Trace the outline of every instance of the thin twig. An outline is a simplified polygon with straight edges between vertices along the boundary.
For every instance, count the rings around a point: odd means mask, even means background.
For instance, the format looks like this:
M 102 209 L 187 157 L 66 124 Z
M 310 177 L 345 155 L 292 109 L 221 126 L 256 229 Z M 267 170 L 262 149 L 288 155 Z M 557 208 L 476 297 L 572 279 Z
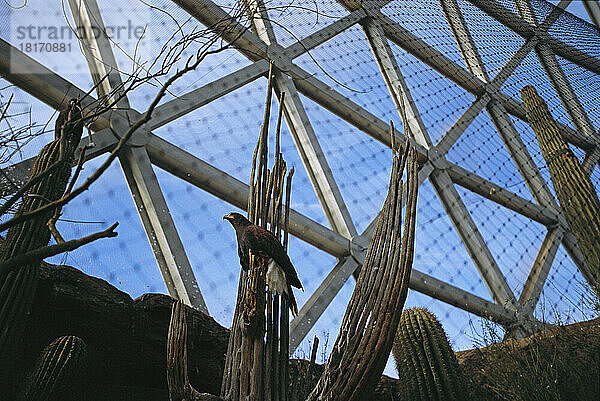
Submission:
M 16 216 L 0 225 L 0 232 L 4 231 L 13 226 L 42 213 L 50 209 L 64 205 L 89 188 L 92 183 L 96 181 L 113 162 L 132 135 L 146 123 L 151 119 L 151 115 L 171 84 L 186 73 L 194 69 L 209 55 L 219 53 L 227 48 L 231 45 L 229 44 L 215 50 L 207 51 L 198 57 L 195 62 L 186 64 L 185 68 L 181 69 L 165 82 L 144 114 L 137 122 L 133 124 L 121 138 L 116 146 L 102 165 L 79 187 L 57 200 L 49 203 L 35 210 Z
M 56 221 L 59 219 L 60 215 L 59 209 L 57 209 L 54 215 L 46 224 L 52 236 L 58 244 L 65 243 L 64 239 L 56 227 Z
M 61 253 L 71 251 L 92 242 L 102 238 L 116 237 L 118 233 L 114 231 L 118 225 L 118 221 L 105 230 L 90 235 L 79 239 L 72 240 L 58 244 L 41 247 L 14 257 L 0 263 L 0 272 L 9 270 L 16 267 L 30 264 Z

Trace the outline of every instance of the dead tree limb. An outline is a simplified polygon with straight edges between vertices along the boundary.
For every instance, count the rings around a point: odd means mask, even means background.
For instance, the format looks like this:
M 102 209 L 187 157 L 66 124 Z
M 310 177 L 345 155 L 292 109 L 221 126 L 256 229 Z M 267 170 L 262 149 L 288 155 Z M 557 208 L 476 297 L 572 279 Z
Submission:
M 413 258 L 417 192 L 417 167 L 416 151 L 406 142 L 403 158 L 396 155 L 393 164 L 388 195 L 385 202 L 362 269 L 347 309 L 337 338 L 325 370 L 312 393 L 308 396 L 307 401 L 357 401 L 372 393 L 382 373 L 390 353 L 393 341 L 407 293 Z M 401 229 L 402 217 L 402 173 L 408 159 L 408 196 L 403 233 Z
M 177 301 L 172 305 L 170 322 L 167 340 L 167 360 L 166 365 L 167 379 L 170 401 L 221 401 L 221 398 L 208 393 L 200 393 L 191 386 L 188 375 L 187 366 L 187 328 L 185 314 L 185 310 L 186 306 L 181 301 Z
M 119 223 L 115 223 L 105 230 L 97 232 L 85 237 L 56 244 L 42 247 L 36 249 L 16 256 L 6 261 L 0 262 L 0 271 L 7 271 L 16 267 L 37 262 L 39 262 L 44 259 L 61 253 L 71 251 L 85 245 L 102 238 L 111 238 L 117 236 L 117 232 L 114 231 Z
M 249 253 L 250 265 L 247 273 L 241 272 L 233 324 L 229 342 L 221 393 L 222 398 L 229 401 L 247 400 L 274 401 L 286 401 L 288 389 L 289 331 L 289 312 L 285 294 L 280 297 L 266 288 L 266 275 L 268 259 Z M 289 201 L 292 170 L 288 176 L 286 190 L 286 165 L 280 152 L 280 129 L 283 103 L 281 101 L 277 126 L 274 163 L 272 168 L 268 169 L 268 129 L 273 86 L 273 65 L 270 66 L 264 117 L 259 138 L 253 155 L 248 206 L 248 219 L 256 225 L 269 230 L 280 240 L 283 231 L 287 234 L 287 226 L 285 216 L 289 215 Z M 283 211 L 283 193 L 286 192 L 286 207 Z M 284 240 L 284 249 L 288 241 Z M 280 100 L 285 96 L 281 93 Z

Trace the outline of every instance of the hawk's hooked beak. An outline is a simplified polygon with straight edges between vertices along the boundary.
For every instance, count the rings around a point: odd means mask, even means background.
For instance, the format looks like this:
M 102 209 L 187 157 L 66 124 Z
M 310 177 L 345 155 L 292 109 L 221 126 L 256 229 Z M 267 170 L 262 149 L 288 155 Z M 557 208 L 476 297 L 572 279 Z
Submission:
M 233 219 L 233 215 L 230 213 L 231 214 L 227 214 L 224 216 L 223 217 L 224 220 L 228 220 Z

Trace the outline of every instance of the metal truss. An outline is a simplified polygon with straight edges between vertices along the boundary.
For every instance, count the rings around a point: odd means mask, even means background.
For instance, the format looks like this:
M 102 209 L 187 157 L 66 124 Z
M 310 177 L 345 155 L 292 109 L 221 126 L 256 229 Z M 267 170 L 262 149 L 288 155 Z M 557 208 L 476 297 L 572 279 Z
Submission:
M 412 135 L 422 166 L 419 175 L 419 183 L 429 180 L 489 291 L 494 302 L 489 301 L 414 269 L 409 281 L 412 289 L 477 315 L 502 323 L 516 335 L 523 335 L 534 320 L 532 315 L 559 246 L 563 245 L 584 277 L 589 280 L 589 272 L 561 211 L 525 146 L 509 115 L 526 121 L 524 105 L 502 92 L 501 87 L 530 52 L 535 51 L 576 129 L 559 124 L 564 140 L 587 151 L 583 167 L 589 174 L 600 158 L 600 148 L 596 132 L 556 59 L 557 55 L 600 75 L 600 61 L 548 34 L 548 30 L 557 20 L 561 11 L 556 9 L 542 21 L 537 21 L 528 0 L 515 0 L 519 16 L 492 0 L 468 0 L 473 4 L 524 38 L 525 42 L 493 80 L 489 77 L 456 0 L 439 0 L 466 67 L 454 62 L 384 14 L 380 9 L 390 1 L 338 0 L 350 13 L 286 48 L 279 45 L 262 0 L 248 0 L 244 2 L 251 11 L 252 31 L 234 25 L 223 37 L 254 63 L 157 107 L 151 121 L 134 136 L 119 160 L 170 295 L 204 311 L 206 307 L 153 170 L 156 166 L 242 209 L 246 207 L 249 186 L 156 135 L 152 131 L 268 74 L 270 60 L 276 69 L 275 90 L 286 93 L 283 105 L 286 122 L 331 229 L 321 225 L 296 211 L 291 211 L 290 233 L 339 259 L 337 263 L 290 324 L 290 352 L 294 351 L 344 284 L 363 262 L 375 221 L 361 234 L 357 232 L 300 98 L 300 93 L 390 148 L 389 125 L 295 64 L 293 60 L 357 24 L 361 25 L 392 100 Z M 513 294 L 454 185 L 463 187 L 547 227 L 548 231 L 518 300 Z M 432 143 L 390 47 L 390 41 L 477 97 L 436 146 Z M 534 203 L 447 160 L 446 155 L 476 117 L 485 108 L 513 161 L 535 199 Z M 7 80 L 58 110 L 72 97 L 83 96 L 84 92 L 4 41 L 0 40 L 0 71 Z M 110 151 L 128 128 L 127 121 L 140 115 L 123 96 L 115 110 L 105 113 L 93 125 L 95 148 L 88 159 Z M 97 90 L 99 97 L 120 86 L 121 81 L 109 41 L 100 37 L 82 46 L 94 83 L 107 76 Z M 231 16 L 210 0 L 172 0 L 208 28 Z M 68 0 L 75 22 L 89 28 L 104 28 L 96 0 Z M 32 163 L 31 159 L 6 168 L 5 172 L 16 182 L 24 182 Z M 397 131 L 395 140 L 398 144 L 406 138 Z M 562 0 L 558 7 L 565 8 L 570 1 Z

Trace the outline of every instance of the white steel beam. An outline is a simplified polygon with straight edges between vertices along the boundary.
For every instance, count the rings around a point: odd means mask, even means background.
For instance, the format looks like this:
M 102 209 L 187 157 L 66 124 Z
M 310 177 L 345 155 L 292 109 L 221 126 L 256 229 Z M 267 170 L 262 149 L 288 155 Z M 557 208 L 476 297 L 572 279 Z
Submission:
M 280 93 L 286 93 L 283 102 L 280 106 L 284 108 L 284 114 L 288 128 L 292 135 L 295 144 L 322 208 L 332 228 L 347 238 L 353 238 L 357 233 L 340 191 L 334 178 L 299 96 L 293 81 L 289 76 L 276 71 L 274 76 L 276 89 Z M 252 21 L 260 39 L 270 46 L 277 45 L 275 34 L 269 20 L 268 14 L 261 0 L 249 0 L 257 11 Z
M 364 250 L 371 238 L 378 217 L 377 216 L 359 238 L 363 241 L 361 246 L 355 249 L 351 256 L 341 259 L 300 310 L 298 316 L 290 323 L 290 354 L 294 351 L 322 314 L 351 275 L 363 264 L 365 255 Z M 409 287 L 419 292 L 455 306 L 474 314 L 501 323 L 514 323 L 516 316 L 514 312 L 504 307 L 474 295 L 450 284 L 446 283 L 413 268 L 410 279 Z M 418 185 L 425 181 L 434 170 L 432 163 L 426 163 L 420 170 L 418 176 Z
M 161 272 L 167 289 L 170 295 L 208 314 L 207 309 L 174 223 L 154 172 L 147 152 L 144 147 L 124 147 L 119 156 L 120 162 L 134 201 Z
M 312 127 L 293 82 L 289 77 L 277 72 L 275 80 L 279 94 L 285 92 L 284 103 L 279 107 L 284 107 L 284 116 L 311 182 L 331 227 L 336 231 L 348 238 L 355 237 L 357 233 L 347 208 Z
M 60 110 L 67 106 L 71 98 L 79 98 L 84 107 L 96 105 L 96 100 L 74 85 L 0 38 L 0 75 L 11 83 L 55 109 Z M 86 160 L 92 159 L 110 150 L 116 143 L 116 139 L 109 129 L 110 124 L 105 115 L 100 115 L 90 128 L 96 130 L 92 137 L 96 147 L 86 152 Z M 35 157 L 28 159 L 5 168 L 0 179 L 2 191 L 8 190 L 13 187 L 10 183 L 11 181 L 16 184 L 25 182 L 29 177 L 29 173 Z M 88 143 L 89 138 L 84 135 L 79 145 L 80 149 Z
M 483 108 L 487 106 L 491 98 L 490 94 L 486 91 L 483 95 L 479 96 L 469 108 L 438 144 L 436 147 L 441 154 L 446 154 L 453 145 L 460 137 L 465 130 Z M 534 47 L 537 42 L 535 39 L 530 39 L 516 52 L 492 81 L 493 88 L 500 88 L 521 63 L 527 55 Z M 481 76 L 487 76 L 487 73 Z
M 332 227 L 348 237 L 355 235 L 356 231 L 332 174 L 326 162 L 319 144 L 301 103 L 293 81 L 282 74 L 276 73 L 276 84 L 279 91 L 286 92 L 284 103 L 284 114 L 287 122 L 319 200 Z M 230 24 L 224 39 L 228 41 L 235 40 L 236 48 L 252 60 L 267 58 L 274 61 L 276 67 L 281 70 L 287 70 L 291 60 L 284 57 L 282 48 L 276 43 L 269 43 L 269 35 L 267 27 L 260 23 L 260 16 L 255 16 L 252 21 L 259 22 L 255 27 L 261 38 L 238 24 Z M 212 27 L 224 20 L 232 18 L 225 11 L 209 0 L 173 0 L 204 25 Z
M 362 24 L 368 42 L 394 104 L 399 115 L 407 120 L 403 121 L 405 133 L 410 130 L 418 143 L 428 149 L 432 146 L 432 142 L 428 135 L 415 103 L 396 62 L 395 57 L 389 45 L 379 22 L 375 19 L 369 17 L 364 20 Z
M 498 2 L 491 0 L 467 0 L 483 11 L 524 38 L 529 38 L 537 34 L 544 43 L 550 46 L 554 53 L 590 71 L 600 75 L 600 60 L 590 55 L 579 49 L 569 45 L 558 39 L 551 36 L 544 31 L 535 28 L 535 26 L 518 16 Z M 552 11 L 559 14 L 563 11 L 557 8 Z
M 487 105 L 491 98 L 489 94 L 486 93 L 477 98 L 453 126 L 448 131 L 440 141 L 436 147 L 436 150 L 442 155 L 446 155 L 447 153 L 479 114 Z
M 76 31 L 94 83 L 100 99 L 112 93 L 116 95 L 122 93 L 122 83 L 115 58 L 110 43 L 96 0 L 68 0 L 71 14 L 75 23 Z M 117 104 L 119 108 L 128 109 L 129 105 L 128 98 L 124 96 L 119 99 Z
M 246 210 L 249 191 L 248 185 L 155 135 L 150 134 L 146 148 L 153 164 L 165 170 L 187 182 L 212 194 L 241 209 Z M 290 233 L 302 240 L 336 257 L 344 257 L 350 254 L 351 244 L 350 240 L 302 215 L 294 210 L 290 210 Z
M 533 196 L 539 203 L 547 208 L 557 208 L 553 197 L 535 164 L 506 111 L 501 103 L 494 99 L 487 104 L 488 111 L 493 122 L 518 170 L 525 180 Z M 486 82 L 490 81 L 488 74 L 462 15 L 455 0 L 440 0 L 457 43 L 468 69 Z
M 512 292 L 481 235 L 447 173 L 445 171 L 435 169 L 430 176 L 430 179 L 436 192 L 461 239 L 496 303 L 506 308 L 513 309 L 516 307 L 516 300 Z
M 434 48 L 405 28 L 380 12 L 373 12 L 372 15 L 378 18 L 387 38 L 414 56 L 466 90 L 476 95 L 482 94 L 485 90 L 485 83 L 481 80 L 450 59 L 438 50 Z
M 497 304 L 467 292 L 452 285 L 430 276 L 415 269 L 412 269 L 409 283 L 409 287 L 433 298 L 449 304 L 476 315 L 503 324 L 509 324 L 516 322 L 516 316 L 514 311 Z
M 263 76 L 267 75 L 269 67 L 268 60 L 260 59 L 252 64 L 185 94 L 180 96 L 157 107 L 154 112 L 151 121 L 147 124 L 150 130 L 158 128 L 229 93 Z M 362 19 L 366 13 L 362 10 L 358 10 L 317 31 L 305 38 L 291 45 L 281 52 L 292 60 L 297 57 L 341 33 Z
M 510 324 L 516 322 L 516 316 L 515 312 L 491 301 L 486 300 L 440 280 L 413 268 L 410 275 L 409 288 L 484 318 L 503 324 Z M 303 340 L 352 273 L 363 264 L 364 259 L 357 261 L 350 256 L 339 261 L 321 285 L 299 311 L 299 315 L 290 322 L 290 354 L 294 351 Z
M 535 203 L 529 201 L 497 185 L 474 174 L 455 164 L 446 170 L 453 182 L 501 205 L 535 221 L 546 226 L 552 226 L 558 224 L 559 216 L 556 210 L 541 206 Z
M 482 95 L 486 90 L 486 83 L 448 58 L 442 53 L 431 46 L 413 34 L 408 30 L 381 13 L 374 13 L 374 15 L 378 15 L 385 33 L 388 38 L 399 46 L 466 90 L 477 96 Z M 508 112 L 525 121 L 527 121 L 522 103 L 517 100 L 513 99 L 499 91 L 495 96 L 499 97 L 506 108 Z M 595 146 L 595 143 L 585 139 L 577 138 L 580 136 L 573 130 L 559 123 L 559 127 L 565 139 L 581 147 Z
M 383 135 L 387 136 L 387 132 Z M 387 130 L 388 129 L 384 130 L 387 131 Z M 300 77 L 303 78 L 305 77 Z M 209 20 L 209 22 L 210 22 L 210 21 Z M 293 68 L 293 67 L 292 66 L 292 68 Z M 386 128 L 387 128 L 387 127 L 386 126 Z
M 520 174 L 524 179 L 529 189 L 533 196 L 539 204 L 552 210 L 557 208 L 556 203 L 545 181 L 536 166 L 520 136 L 506 112 L 503 106 L 499 102 L 493 101 L 488 106 L 488 110 L 491 118 Z
M 142 147 L 133 147 L 126 146 L 119 155 L 122 168 L 158 265 L 170 295 L 208 314 L 207 308 L 197 283 L 195 277 L 156 177 L 153 170 L 146 150 Z M 123 86 L 114 55 L 96 0 L 69 0 L 69 5 L 79 33 L 82 27 L 85 33 L 80 39 L 99 98 L 107 96 L 117 101 L 115 106 L 127 113 L 131 110 L 126 93 L 123 93 Z M 129 128 L 125 122 L 119 119 L 110 122 L 120 136 Z
M 181 161 L 178 159 L 183 151 L 174 147 L 169 150 L 174 150 L 173 148 L 180 152 L 165 152 L 165 149 L 157 150 L 157 147 L 150 145 L 163 141 L 149 133 L 147 149 L 152 161 L 157 164 L 163 166 L 168 170 L 176 170 L 177 166 L 181 167 Z M 330 243 L 334 243 L 337 241 L 347 244 L 346 246 L 342 245 L 338 247 L 336 251 L 339 257 L 343 254 L 348 254 L 347 250 L 351 245 L 348 241 L 338 234 L 327 230 L 326 228 L 322 227 L 316 235 L 312 230 L 315 228 L 311 226 L 302 227 L 302 224 L 292 224 L 293 227 L 296 226 L 299 232 L 309 233 L 309 235 L 314 236 L 312 242 L 315 243 L 321 243 L 329 241 Z M 236 45 L 242 49 L 244 44 L 249 44 L 251 47 L 257 45 L 252 49 L 245 49 L 245 54 L 252 55 L 253 59 L 257 60 L 262 57 L 261 52 L 266 53 L 267 49 L 258 42 L 255 41 L 256 36 L 249 32 L 244 32 L 236 43 Z M 204 2 L 206 3 L 199 6 L 203 9 L 202 14 L 215 16 L 219 15 L 223 16 L 220 10 L 212 4 Z M 379 121 L 375 120 L 380 129 L 380 139 L 384 142 L 390 143 L 386 124 Z M 191 166 L 198 166 L 192 163 L 193 164 L 187 164 L 177 172 L 174 173 L 182 178 L 184 178 L 192 170 Z M 239 25 L 231 24 L 230 29 L 225 34 L 232 38 L 236 37 L 241 31 Z M 195 182 L 198 186 L 198 183 L 204 180 L 209 183 L 215 181 L 208 178 L 210 175 L 202 177 L 202 173 L 200 176 L 196 175 L 192 175 L 193 178 L 189 179 L 188 182 Z M 247 197 L 247 192 L 243 194 L 240 192 L 233 195 L 237 198 L 242 194 L 243 200 L 244 204 Z M 350 102 L 351 103 L 345 103 L 346 110 L 352 113 L 351 108 L 354 104 Z M 443 283 L 437 286 L 432 286 L 437 290 L 445 287 Z M 493 306 L 483 306 L 482 312 L 485 309 L 492 309 L 496 306 L 489 304 Z M 438 298 L 445 296 L 448 296 L 448 300 L 453 298 L 449 295 L 443 295 L 443 291 L 441 296 L 438 293 Z M 424 279 L 421 283 L 425 288 L 429 288 Z M 465 292 L 464 295 L 465 299 L 472 295 Z M 429 282 L 435 282 L 436 280 L 432 278 L 428 278 Z M 292 220 L 294 220 L 295 213 L 292 211 Z M 485 305 L 488 301 L 482 300 L 484 302 L 480 305 Z M 213 189 L 213 193 L 218 192 L 218 190 Z M 301 81 L 297 75 L 297 82 Z M 425 153 L 421 150 L 421 157 Z M 306 75 L 301 69 L 299 72 Z M 361 109 L 357 107 L 359 113 Z M 338 29 L 341 25 L 341 22 L 338 26 Z M 313 40 L 315 36 L 311 35 Z M 293 53 L 287 57 L 294 55 Z M 295 73 L 299 73 L 297 69 Z M 27 84 L 20 83 L 25 86 Z M 172 156 L 176 154 L 176 158 Z M 429 291 L 434 291 L 430 288 Z M 206 165 L 213 169 L 213 167 Z
M 389 137 L 387 124 L 382 122 L 372 115 L 295 65 L 289 63 L 288 57 L 296 57 L 295 51 L 267 50 L 266 44 L 251 32 L 244 31 L 244 27 L 238 24 L 233 24 L 228 28 L 226 37 L 230 40 L 239 36 L 235 47 L 252 60 L 258 60 L 262 57 L 267 57 L 267 53 L 271 51 L 271 58 L 280 69 L 286 71 L 293 79 L 298 90 L 327 109 L 383 142 Z M 389 38 L 436 69 L 436 70 L 474 94 L 480 94 L 485 92 L 484 83 L 439 52 L 391 20 L 377 12 L 375 7 L 378 2 L 374 2 L 369 11 L 383 17 L 383 27 L 386 28 L 386 24 L 391 25 L 386 33 Z M 174 1 L 190 12 L 194 17 L 207 26 L 215 27 L 221 20 L 232 19 L 223 10 L 209 0 L 177 0 Z M 524 109 L 521 103 L 501 93 L 499 94 L 510 113 L 526 121 Z M 590 146 L 589 142 L 581 141 L 572 129 L 559 124 L 565 138 L 580 147 Z M 355 7 L 353 13 L 361 10 Z M 292 49 L 296 45 L 292 45 L 288 49 Z
M 538 43 L 538 38 L 531 38 L 526 40 L 519 50 L 515 53 L 507 63 L 495 77 L 494 76 L 493 82 L 497 88 L 500 88 L 513 73 L 526 57 L 535 47 Z
M 597 58 L 571 45 L 569 45 L 554 37 L 547 34 L 543 35 L 541 40 L 550 47 L 554 54 L 563 58 L 585 69 L 598 75 L 600 75 L 600 60 Z
M 494 99 L 487 106 L 488 112 L 495 126 L 520 173 L 523 177 L 535 199 L 544 207 L 556 209 L 556 203 L 539 172 L 507 113 L 503 105 Z M 486 82 L 490 81 L 489 77 L 460 10 L 455 0 L 440 0 L 450 26 L 454 34 L 457 43 L 468 69 Z M 539 295 L 534 295 L 539 287 L 543 287 L 549 268 L 552 264 L 560 239 L 556 242 L 556 235 L 551 234 L 552 245 L 544 243 L 530 272 L 531 282 L 528 286 L 524 287 L 522 295 L 535 302 L 528 306 L 528 310 L 520 316 L 529 316 L 538 300 Z M 510 334 L 522 334 L 521 330 L 511 330 Z M 554 234 L 560 228 L 555 228 L 550 231 Z
M 242 15 L 230 15 L 212 1 L 208 0 L 172 0 L 178 5 L 189 13 L 194 18 L 220 35 L 223 39 L 229 43 L 233 42 L 235 48 L 251 60 L 256 61 L 264 58 L 268 58 L 268 45 L 261 40 L 252 32 L 246 27 L 240 24 L 237 19 Z
M 453 34 L 455 41 L 468 70 L 478 78 L 484 82 L 489 82 L 490 80 L 479 53 L 472 38 L 461 11 L 456 0 L 439 0 L 440 4 Z
M 291 76 L 297 89 L 303 94 L 386 145 L 390 147 L 389 125 L 314 77 L 313 75 L 290 63 L 289 57 L 297 57 L 298 50 L 292 45 L 286 55 L 286 51 L 273 46 L 269 47 L 253 33 L 246 30 L 241 26 L 236 25 L 225 39 L 232 40 L 236 37 L 233 32 L 242 38 L 237 40 L 235 44 L 239 51 L 252 60 L 257 60 L 264 58 L 272 60 L 277 68 Z M 209 0 L 173 0 L 200 22 L 209 27 L 215 26 L 220 20 L 230 18 L 222 9 Z M 403 141 L 402 135 L 398 134 L 397 142 Z M 362 18 L 362 13 L 356 15 Z
M 95 100 L 89 96 L 84 98 L 85 93 L 75 86 L 10 45 L 0 39 L 0 55 L 7 55 L 7 57 L 0 57 L 0 66 L 6 73 L 6 78 L 20 88 L 30 93 L 53 107 L 60 107 L 72 96 L 80 96 L 89 103 Z M 372 121 L 367 118 L 363 120 L 367 133 L 390 147 L 389 128 L 387 124 L 370 114 Z M 344 98 L 336 92 L 332 90 L 326 94 L 326 101 L 331 103 L 331 107 L 340 100 Z M 369 115 L 365 110 L 353 103 L 354 109 L 350 107 L 342 109 L 351 115 L 360 115 L 361 111 Z M 96 122 L 96 126 L 101 129 L 109 126 L 109 122 L 101 116 Z M 27 75 L 11 74 L 11 67 L 8 55 L 12 55 L 13 66 L 17 72 L 27 73 Z M 417 145 L 421 160 L 426 160 L 426 151 Z M 313 244 L 324 241 L 328 238 L 329 234 L 325 233 L 316 240 Z M 327 251 L 332 254 L 338 256 L 349 253 L 345 251 L 341 251 Z M 404 139 L 401 134 L 397 132 L 397 143 Z M 185 173 L 179 171 L 174 173 L 185 179 Z M 195 183 L 201 188 L 205 188 L 200 180 Z M 150 143 L 155 139 L 150 132 Z M 168 171 L 170 167 L 160 166 Z M 170 150 L 178 150 L 173 145 Z M 153 163 L 156 163 L 157 158 L 152 158 Z M 213 193 L 211 188 L 207 188 L 209 192 Z M 168 165 L 175 166 L 176 162 Z M 322 88 L 316 88 L 317 92 Z M 106 135 L 110 131 L 104 131 Z M 339 99 L 333 95 L 337 94 Z M 153 152 L 149 149 L 151 156 Z M 101 142 L 95 139 L 96 143 Z M 305 228 L 300 228 L 301 232 Z M 347 244 L 344 249 L 348 249 Z
M 582 2 L 585 9 L 592 22 L 596 27 L 600 28 L 600 3 L 596 0 L 587 0 L 589 1 L 584 1 Z
M 302 341 L 349 278 L 361 265 L 356 260 L 351 257 L 340 259 L 321 284 L 311 295 L 301 308 L 297 316 L 290 322 L 289 349 L 290 355 L 297 347 Z
M 27 72 L 26 79 L 20 74 L 11 74 L 11 65 L 7 62 L 10 57 L 0 57 L 0 67 L 6 71 L 6 77 L 19 87 L 33 94 L 54 107 L 60 107 L 62 99 L 69 99 L 65 94 L 70 92 L 73 96 L 83 96 L 84 92 L 7 43 L 0 39 L 0 54 L 12 55 L 13 67 L 18 71 Z M 371 114 L 316 79 L 306 72 L 306 75 L 298 76 L 295 82 L 298 88 L 302 90 L 308 96 L 341 117 L 347 120 L 374 138 L 389 147 L 390 145 L 389 128 L 386 123 Z M 513 107 L 513 112 L 524 118 L 524 107 L 519 103 L 508 103 L 507 106 Z M 94 128 L 102 129 L 109 126 L 108 121 L 101 116 L 95 123 Z M 427 153 L 424 149 L 417 145 L 420 161 L 427 160 Z M 397 144 L 404 140 L 403 136 L 397 131 L 396 136 Z M 470 187 L 467 182 L 467 188 L 476 191 L 480 190 L 476 187 Z M 88 96 L 84 101 L 92 98 Z M 94 99 L 86 101 L 90 103 Z
M 519 171 L 524 178 L 535 199 L 542 205 L 549 208 L 555 208 L 556 205 L 552 196 L 527 150 L 504 107 L 500 102 L 493 100 L 488 104 L 488 111 L 509 152 Z M 459 8 L 455 0 L 440 0 L 450 27 L 453 33 L 459 49 L 469 71 L 485 82 L 489 83 L 490 79 Z M 515 62 L 509 63 L 513 71 L 525 56 L 525 51 L 516 58 Z M 549 27 L 558 17 L 558 13 L 554 13 L 552 17 L 548 17 L 545 22 L 545 26 Z M 496 92 L 503 82 L 494 82 L 493 92 Z M 503 71 L 501 77 L 508 78 L 508 71 Z
M 364 261 L 365 256 L 365 252 L 370 242 L 378 217 L 376 217 L 362 234 L 353 240 L 361 243 L 355 244 L 350 256 L 338 260 L 338 262 L 300 310 L 298 316 L 291 321 L 290 328 L 290 353 L 293 352 L 317 321 L 352 274 L 359 271 Z M 420 186 L 434 169 L 432 165 L 428 162 L 419 170 L 418 177 L 418 186 Z M 433 290 L 427 288 L 427 286 L 417 285 L 420 292 L 431 295 Z M 445 297 L 452 297 L 446 292 L 442 291 Z M 418 273 L 416 277 L 427 276 L 422 273 Z M 403 203 L 407 197 L 403 195 Z
M 538 55 L 549 77 L 568 112 L 571 109 L 570 115 L 576 127 L 581 124 L 581 128 L 585 128 L 583 135 L 596 141 L 596 147 L 598 143 L 595 137 L 594 130 L 586 115 L 563 72 L 551 51 L 543 48 L 547 45 L 544 42 L 538 49 Z M 561 213 L 560 220 L 561 225 L 566 231 L 563 236 L 563 242 L 572 259 L 584 277 L 589 283 L 591 277 L 589 268 L 582 257 L 576 240 L 574 236 L 568 229 L 568 225 Z M 529 21 L 530 24 L 537 25 L 537 20 L 535 14 L 528 0 L 515 0 L 522 17 Z M 588 165 L 592 165 L 598 160 L 590 160 L 590 158 L 586 158 Z M 554 204 L 556 204 L 553 197 L 552 199 Z
M 286 48 L 284 52 L 291 60 L 303 54 L 343 32 L 357 23 L 361 20 L 366 17 L 366 13 L 363 9 L 359 9 L 347 15 L 326 26 L 295 43 Z
M 292 77 L 297 88 L 303 94 L 386 145 L 390 147 L 389 128 L 387 124 L 317 79 L 294 64 L 290 64 L 282 52 L 271 48 L 274 64 Z M 475 94 L 485 93 L 486 88 L 483 82 L 436 50 L 385 16 L 383 21 L 390 26 L 386 36 L 418 57 L 425 57 L 424 62 L 428 64 L 453 81 L 455 71 L 460 79 L 454 81 Z M 526 122 L 524 106 L 519 102 L 501 93 L 497 93 L 509 112 Z M 241 52 L 253 60 L 258 58 L 253 50 L 265 45 L 254 34 L 250 33 L 245 40 L 252 43 L 249 48 L 243 48 L 241 42 L 236 42 Z M 581 147 L 590 147 L 590 143 L 578 137 L 577 133 L 569 127 L 559 124 L 562 133 L 569 142 Z M 202 13 L 193 16 L 205 25 L 211 26 L 219 22 L 212 19 L 216 14 L 226 15 L 223 10 L 213 13 Z M 219 8 L 208 0 L 199 0 L 199 3 L 208 3 L 207 8 Z M 420 159 L 423 162 L 423 149 L 417 148 Z M 370 12 L 383 17 L 371 8 Z M 401 35 L 395 35 L 396 30 L 400 31 Z M 387 26 L 383 23 L 384 31 Z M 444 66 L 451 66 L 447 70 Z
M 391 138 L 389 128 L 389 124 L 380 119 L 320 81 L 310 74 L 294 66 L 289 71 L 298 90 L 303 94 L 320 105 L 356 127 L 378 141 L 391 148 Z M 395 141 L 398 143 L 403 143 L 404 139 L 403 135 L 397 131 Z M 426 153 L 422 148 L 420 153 L 421 158 Z
M 507 283 L 460 197 L 446 171 L 435 169 L 429 176 L 439 198 L 481 275 L 493 298 L 498 304 L 511 308 L 516 307 L 516 300 Z M 368 40 L 377 62 L 390 91 L 391 96 L 396 99 L 397 107 L 401 115 L 406 115 L 405 130 L 409 129 L 417 142 L 428 149 L 432 143 L 424 126 L 420 120 L 419 113 L 414 103 L 386 39 L 382 27 L 368 18 L 363 25 Z M 445 163 L 445 157 L 436 154 L 428 156 L 437 158 L 433 161 L 434 167 L 438 168 Z
M 554 260 L 557 251 L 563 237 L 564 232 L 563 228 L 558 225 L 548 230 L 540 249 L 524 285 L 519 298 L 519 304 L 525 308 L 525 313 L 532 314 L 538 301 L 545 282 Z
M 88 95 L 82 90 L 7 42 L 0 38 L 0 76 L 56 110 L 64 110 L 72 98 L 80 99 L 82 106 L 86 107 L 97 104 L 96 99 Z M 94 131 L 108 128 L 110 124 L 107 117 L 100 115 L 91 127 Z
M 150 130 L 156 129 L 213 101 L 259 78 L 268 74 L 269 66 L 267 60 L 263 59 L 227 75 L 217 80 L 189 92 L 156 107 L 154 111 L 151 119 L 147 124 Z

